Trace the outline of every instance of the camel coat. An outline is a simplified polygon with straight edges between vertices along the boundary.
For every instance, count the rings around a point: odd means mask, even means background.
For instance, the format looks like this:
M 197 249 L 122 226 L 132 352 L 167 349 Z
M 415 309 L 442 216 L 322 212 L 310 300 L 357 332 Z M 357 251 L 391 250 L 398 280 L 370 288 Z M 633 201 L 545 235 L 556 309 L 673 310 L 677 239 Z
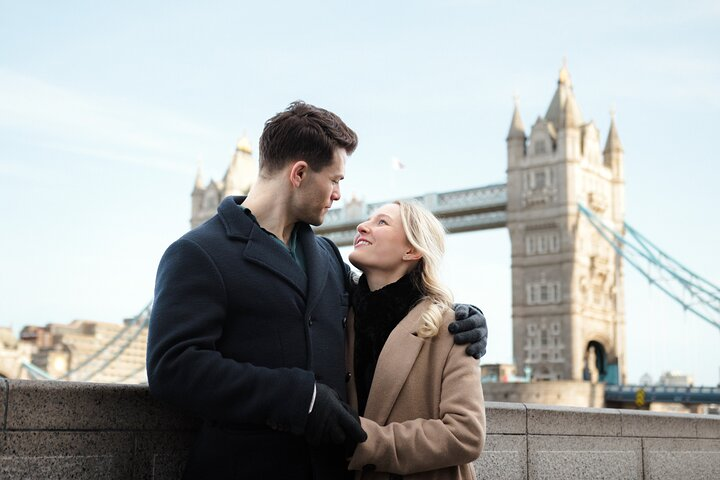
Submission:
M 356 479 L 369 480 L 398 478 L 418 480 L 476 479 L 472 463 L 480 454 L 484 444 L 486 427 L 480 370 L 477 360 L 465 353 L 465 347 L 456 345 L 446 326 L 455 318 L 452 310 L 445 314 L 437 336 L 425 339 L 416 336 L 420 316 L 428 304 L 424 301 L 413 308 L 391 333 L 380 354 L 372 384 L 362 425 L 368 436 L 368 440 L 358 445 L 350 461 L 349 470 L 357 470 Z M 348 315 L 346 363 L 353 379 L 354 312 Z M 350 381 L 348 392 L 351 405 L 357 409 L 357 398 L 354 383 Z

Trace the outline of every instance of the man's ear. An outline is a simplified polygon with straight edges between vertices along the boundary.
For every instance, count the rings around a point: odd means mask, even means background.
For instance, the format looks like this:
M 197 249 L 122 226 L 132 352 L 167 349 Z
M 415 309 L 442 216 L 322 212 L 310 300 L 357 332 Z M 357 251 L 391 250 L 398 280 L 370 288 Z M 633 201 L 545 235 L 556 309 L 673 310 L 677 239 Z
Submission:
M 309 168 L 309 165 L 303 159 L 292 164 L 289 174 L 291 184 L 296 188 L 298 188 L 302 182 L 307 176 Z

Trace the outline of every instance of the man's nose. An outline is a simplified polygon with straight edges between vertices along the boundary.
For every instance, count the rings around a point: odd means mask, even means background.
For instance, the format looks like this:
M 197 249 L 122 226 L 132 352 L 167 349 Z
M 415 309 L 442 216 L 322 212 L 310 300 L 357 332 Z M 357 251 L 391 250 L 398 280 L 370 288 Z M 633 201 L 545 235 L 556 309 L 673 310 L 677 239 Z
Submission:
M 333 201 L 337 201 L 340 200 L 341 196 L 341 194 L 339 186 L 338 186 L 334 188 L 332 193 L 331 198 Z

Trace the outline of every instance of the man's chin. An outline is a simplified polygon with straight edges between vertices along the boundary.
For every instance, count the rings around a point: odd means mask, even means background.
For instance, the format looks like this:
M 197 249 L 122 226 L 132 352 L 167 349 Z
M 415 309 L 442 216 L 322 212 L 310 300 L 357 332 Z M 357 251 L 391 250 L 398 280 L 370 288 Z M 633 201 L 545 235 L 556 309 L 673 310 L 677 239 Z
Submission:
M 319 226 L 323 223 L 324 219 L 324 215 L 319 218 L 316 217 L 314 218 L 303 220 L 310 225 L 315 226 Z

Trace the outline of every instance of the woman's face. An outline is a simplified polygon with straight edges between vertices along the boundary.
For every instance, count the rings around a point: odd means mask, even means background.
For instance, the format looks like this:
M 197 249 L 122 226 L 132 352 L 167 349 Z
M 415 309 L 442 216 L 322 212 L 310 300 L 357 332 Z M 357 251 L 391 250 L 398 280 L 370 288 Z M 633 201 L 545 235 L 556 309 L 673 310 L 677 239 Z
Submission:
M 403 229 L 399 206 L 393 203 L 384 205 L 376 210 L 368 220 L 358 225 L 354 243 L 354 249 L 349 256 L 350 263 L 366 273 L 370 270 L 382 271 L 386 273 L 398 273 L 402 277 L 417 261 L 417 257 L 412 256 L 414 249 L 409 243 Z

